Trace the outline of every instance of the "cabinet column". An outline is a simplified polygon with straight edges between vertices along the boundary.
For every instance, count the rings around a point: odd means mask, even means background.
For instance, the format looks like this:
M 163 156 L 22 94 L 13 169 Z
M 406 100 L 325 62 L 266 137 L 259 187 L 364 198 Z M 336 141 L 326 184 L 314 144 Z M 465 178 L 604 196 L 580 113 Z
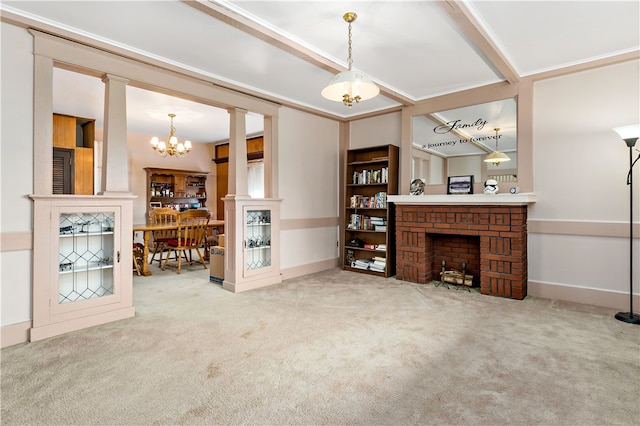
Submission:
M 34 173 L 33 179 L 34 193 L 40 195 L 52 195 L 52 188 L 53 150 L 52 146 L 53 134 L 53 124 L 52 120 L 53 108 L 53 60 L 49 57 L 36 54 L 34 58 L 34 133 L 33 137 Z
M 129 165 L 127 145 L 126 100 L 126 86 L 129 80 L 108 74 L 101 79 L 105 84 L 105 99 L 104 132 L 102 169 L 102 195 L 117 195 L 130 194 L 129 181 Z
M 228 189 L 228 194 L 248 196 L 247 163 L 246 132 L 246 110 L 235 108 L 228 108 L 230 116 L 229 164 Z
M 278 117 L 265 116 L 264 121 L 264 137 L 263 135 L 264 146 L 263 150 L 264 154 L 264 198 L 277 198 L 279 193 L 278 188 L 278 170 L 279 170 L 277 162 L 278 156 L 277 149 L 278 145 L 277 141 L 278 129 Z

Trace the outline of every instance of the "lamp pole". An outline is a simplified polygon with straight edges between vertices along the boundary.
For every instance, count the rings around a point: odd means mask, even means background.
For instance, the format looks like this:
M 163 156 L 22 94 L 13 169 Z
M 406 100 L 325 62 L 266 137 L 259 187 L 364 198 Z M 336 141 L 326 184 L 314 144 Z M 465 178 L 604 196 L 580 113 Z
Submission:
M 629 187 L 629 251 L 630 258 L 629 273 L 629 312 L 618 312 L 615 316 L 616 319 L 624 322 L 633 324 L 640 325 L 640 315 L 633 312 L 633 221 L 633 168 L 636 162 L 640 159 L 640 154 L 634 162 L 633 157 L 633 148 L 640 135 L 640 125 L 635 125 L 631 126 L 626 126 L 614 129 L 623 139 L 628 147 L 629 151 L 629 171 L 627 177 L 627 184 Z

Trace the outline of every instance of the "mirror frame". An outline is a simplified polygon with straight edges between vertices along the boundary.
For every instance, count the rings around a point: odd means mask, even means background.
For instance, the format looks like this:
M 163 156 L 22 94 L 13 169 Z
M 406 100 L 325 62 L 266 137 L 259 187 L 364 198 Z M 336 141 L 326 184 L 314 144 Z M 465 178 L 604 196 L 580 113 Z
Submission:
M 517 172 L 517 185 L 520 192 L 526 193 L 533 192 L 532 161 L 532 142 L 533 88 L 531 82 L 520 82 L 512 84 L 503 82 L 440 96 L 423 101 L 402 109 L 402 132 L 400 163 L 400 183 L 399 194 L 408 194 L 411 181 L 412 138 L 412 116 L 430 114 L 440 111 L 469 106 L 511 98 L 515 98 L 517 107 L 517 151 L 518 155 Z M 439 195 L 447 193 L 447 184 L 435 184 L 426 186 L 426 195 Z M 474 193 L 483 194 L 483 182 L 475 182 L 474 187 Z

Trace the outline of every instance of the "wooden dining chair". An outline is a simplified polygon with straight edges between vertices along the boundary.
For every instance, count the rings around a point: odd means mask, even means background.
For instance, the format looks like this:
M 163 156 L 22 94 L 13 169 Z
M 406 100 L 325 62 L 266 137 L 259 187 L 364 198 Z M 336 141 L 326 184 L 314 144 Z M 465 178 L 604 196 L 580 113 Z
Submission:
M 175 238 L 170 238 L 166 243 L 166 247 L 168 251 L 167 255 L 162 265 L 163 271 L 168 266 L 177 268 L 178 275 L 180 274 L 184 256 L 187 263 L 191 264 L 195 263 L 191 256 L 191 252 L 195 250 L 201 263 L 206 270 L 207 266 L 201 250 L 205 248 L 205 241 L 210 214 L 209 211 L 193 209 L 178 213 L 178 221 L 177 234 Z M 175 253 L 176 260 L 174 264 L 169 263 L 172 253 Z M 188 258 L 184 255 L 189 253 Z
M 158 255 L 157 263 L 159 267 L 162 266 L 163 259 L 162 254 L 166 248 L 168 240 L 176 238 L 177 233 L 177 229 L 172 229 L 168 230 L 158 230 L 152 232 L 153 244 L 153 253 L 149 262 L 151 265 Z M 177 225 L 179 212 L 172 208 L 154 208 L 149 212 L 151 225 Z

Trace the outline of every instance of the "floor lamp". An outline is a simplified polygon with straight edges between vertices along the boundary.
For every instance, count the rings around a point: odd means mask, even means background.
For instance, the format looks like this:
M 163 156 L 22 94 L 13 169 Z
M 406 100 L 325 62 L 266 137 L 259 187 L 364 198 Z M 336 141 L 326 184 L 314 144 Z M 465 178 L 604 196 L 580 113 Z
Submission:
M 633 177 L 632 173 L 635 163 L 640 159 L 640 155 L 633 161 L 633 149 L 640 135 L 640 124 L 634 125 L 624 126 L 613 129 L 625 142 L 629 150 L 629 171 L 627 177 L 627 184 L 629 188 L 629 242 L 630 246 L 629 251 L 630 255 L 629 276 L 629 303 L 630 305 L 629 312 L 620 312 L 615 315 L 615 318 L 621 321 L 633 324 L 640 324 L 640 314 L 634 313 L 633 308 L 633 218 Z

